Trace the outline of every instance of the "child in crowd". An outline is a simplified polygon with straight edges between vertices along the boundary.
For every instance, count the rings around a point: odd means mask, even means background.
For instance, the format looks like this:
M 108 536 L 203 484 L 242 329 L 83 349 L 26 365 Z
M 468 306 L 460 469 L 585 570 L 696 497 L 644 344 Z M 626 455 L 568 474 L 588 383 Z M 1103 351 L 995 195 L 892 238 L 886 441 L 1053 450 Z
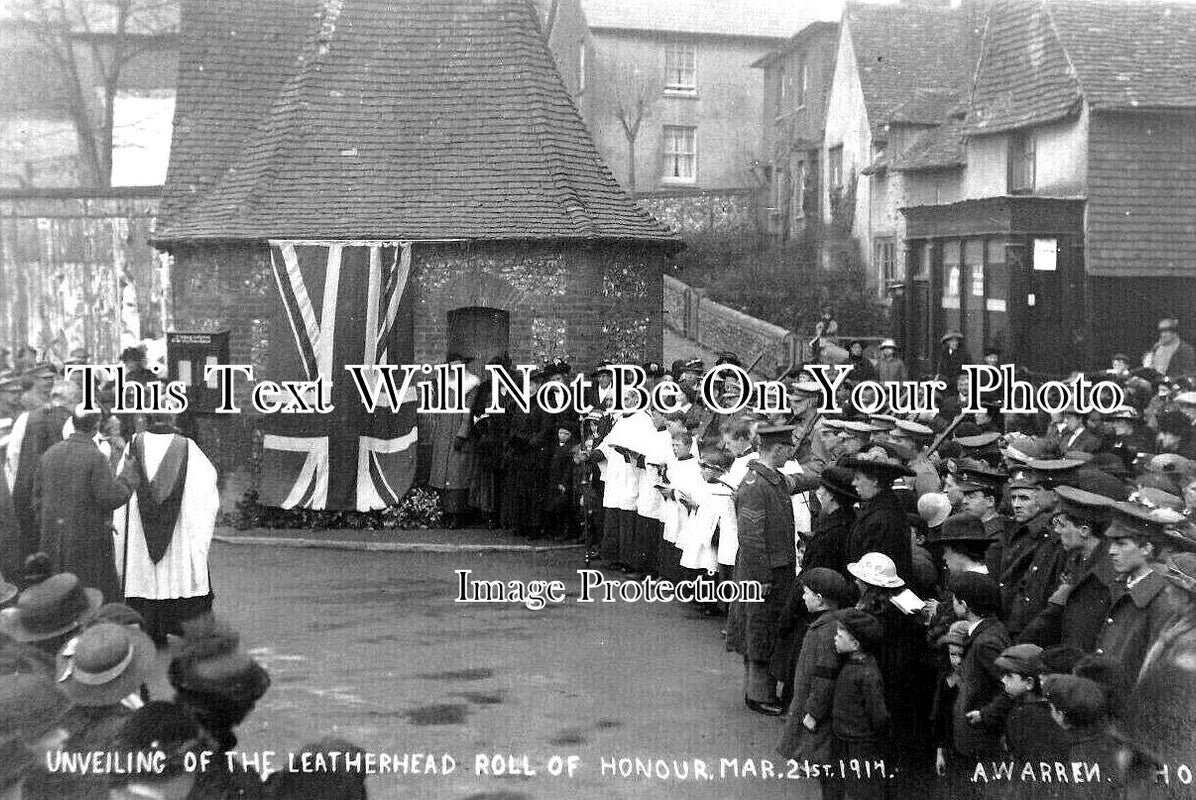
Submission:
M 1124 781 L 1117 760 L 1118 742 L 1109 730 L 1107 701 L 1105 689 L 1092 680 L 1072 675 L 1052 675 L 1044 681 L 1044 693 L 1055 721 L 1064 731 L 1067 749 L 1063 762 L 1068 763 L 1078 762 L 1090 765 L 1099 765 L 1100 781 L 1074 785 L 1065 796 L 1103 799 L 1121 797 Z
M 873 653 L 881 639 L 880 623 L 868 613 L 853 608 L 844 610 L 836 618 L 835 649 L 842 657 L 842 664 L 835 681 L 832 703 L 832 749 L 835 759 L 848 763 L 871 765 L 884 760 L 889 721 L 882 678 Z M 842 797 L 847 799 L 862 798 L 873 800 L 885 798 L 888 775 L 877 774 L 849 775 L 842 783 Z
M 947 754 L 951 748 L 953 739 L 952 712 L 960 685 L 960 669 L 962 662 L 964 642 L 967 636 L 968 623 L 964 621 L 956 621 L 949 626 L 947 630 L 937 641 L 938 646 L 946 648 L 946 664 L 940 671 L 936 685 L 932 708 L 932 734 L 935 747 L 935 767 L 937 774 L 942 775 L 947 771 Z
M 968 624 L 968 632 L 963 645 L 959 688 L 953 715 L 953 742 L 955 751 L 968 766 L 978 760 L 999 756 L 999 742 L 1008 703 L 1003 692 L 996 660 L 1010 645 L 1010 636 L 998 617 L 1001 602 L 999 586 L 994 579 L 984 573 L 964 572 L 953 576 L 951 586 L 955 615 Z
M 663 532 L 658 559 L 662 576 L 669 579 L 680 579 L 682 572 L 681 561 L 681 532 L 692 511 L 696 510 L 697 504 L 694 498 L 700 496 L 703 479 L 701 466 L 693 451 L 693 439 L 690 433 L 682 427 L 671 432 L 672 457 L 666 465 L 660 490 L 665 498 Z
M 737 543 L 737 524 L 733 489 L 723 481 L 733 461 L 731 454 L 723 450 L 707 449 L 702 451 L 699 459 L 702 481 L 699 494 L 689 497 L 697 506 L 688 517 L 679 536 L 678 542 L 681 547 L 680 564 L 682 568 L 696 572 L 700 579 L 713 581 L 717 579 L 720 566 L 720 550 L 724 542 Z M 702 611 L 712 615 L 718 613 L 718 604 L 708 604 Z
M 1014 759 L 1020 762 L 1059 761 L 1065 756 L 1066 746 L 1061 731 L 1052 718 L 1048 703 L 1042 695 L 1040 681 L 1042 648 L 1032 644 L 1018 644 L 1004 650 L 994 663 L 1001 673 L 1000 678 L 1004 692 L 1013 701 L 1004 725 L 1006 747 Z
M 777 750 L 784 757 L 814 763 L 825 763 L 832 758 L 832 703 L 836 679 L 841 665 L 841 657 L 835 644 L 838 627 L 838 611 L 852 604 L 854 597 L 851 586 L 843 575 L 829 568 L 818 567 L 806 571 L 799 577 L 800 601 L 804 608 L 807 625 L 798 653 L 792 681 L 792 700 L 789 706 L 789 717 Z M 837 796 L 838 786 L 823 779 L 823 799 Z

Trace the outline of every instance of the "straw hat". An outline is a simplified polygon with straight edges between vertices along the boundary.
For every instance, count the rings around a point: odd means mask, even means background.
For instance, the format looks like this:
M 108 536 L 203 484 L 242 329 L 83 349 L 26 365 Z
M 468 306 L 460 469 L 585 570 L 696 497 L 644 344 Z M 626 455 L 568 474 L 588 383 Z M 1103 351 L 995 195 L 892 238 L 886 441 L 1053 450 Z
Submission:
M 903 580 L 897 575 L 895 564 L 890 557 L 882 553 L 874 552 L 865 554 L 859 561 L 847 565 L 848 572 L 856 578 L 867 584 L 884 588 L 899 588 L 905 585 Z
M 57 662 L 59 686 L 75 704 L 82 706 L 104 706 L 116 704 L 147 681 L 154 663 L 155 647 L 147 635 L 128 626 L 104 621 L 89 628 L 59 654 Z

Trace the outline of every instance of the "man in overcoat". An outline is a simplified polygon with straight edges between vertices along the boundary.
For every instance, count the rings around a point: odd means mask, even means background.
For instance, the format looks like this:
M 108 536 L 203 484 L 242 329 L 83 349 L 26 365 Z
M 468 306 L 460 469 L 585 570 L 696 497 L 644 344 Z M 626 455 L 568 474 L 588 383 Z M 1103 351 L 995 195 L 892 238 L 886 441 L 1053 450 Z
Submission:
M 107 602 L 123 601 L 115 563 L 112 512 L 126 503 L 139 482 L 131 468 L 118 478 L 93 440 L 100 422 L 100 414 L 86 413 L 80 405 L 72 418 L 75 430 L 68 439 L 52 446 L 42 457 L 35 490 L 35 500 L 41 511 L 41 549 L 49 555 L 53 572 L 70 572 L 76 574 L 84 586 L 99 589 Z
M 1048 599 L 1056 589 L 1065 554 L 1050 524 L 1059 501 L 1053 489 L 1061 475 L 1071 472 L 1081 462 L 1060 459 L 1051 461 L 1031 460 L 1035 468 L 1016 471 L 1007 485 L 1014 519 L 1002 544 L 1002 563 L 999 578 L 1001 588 L 1003 617 L 1010 635 L 1016 638 L 1023 628 L 1045 607 Z
M 1019 634 L 1018 641 L 1036 644 L 1044 648 L 1059 645 L 1073 646 L 1085 652 L 1092 652 L 1111 603 L 1111 590 L 1115 577 L 1109 562 L 1108 548 L 1101 537 L 1108 524 L 1114 499 L 1076 487 L 1062 486 L 1055 489 L 1061 503 L 1051 522 L 1067 555 L 1059 586 L 1049 599 L 1047 604 Z
M 69 382 L 59 382 L 48 392 L 49 404 L 32 408 L 15 423 L 10 440 L 7 457 L 11 480 L 12 500 L 20 533 L 22 560 L 38 550 L 39 525 L 33 494 L 41 456 L 54 444 L 62 441 L 64 425 L 70 416 L 69 410 L 78 400 L 78 388 Z M 44 380 L 44 367 L 34 371 L 36 380 Z
M 733 604 L 728 625 L 728 647 L 743 655 L 745 666 L 745 703 L 749 709 L 770 716 L 779 716 L 784 710 L 776 696 L 776 680 L 770 675 L 770 663 L 776 646 L 780 616 L 795 582 L 796 551 L 794 519 L 789 483 L 779 469 L 793 455 L 792 426 L 761 427 L 757 432 L 760 441 L 759 458 L 750 463 L 737 491 L 736 502 L 739 545 L 734 575 L 736 581 L 754 581 L 762 587 L 764 602 L 737 602 Z
M 1108 615 L 1097 639 L 1097 654 L 1107 656 L 1119 664 L 1129 680 L 1136 680 L 1146 659 L 1147 652 L 1164 630 L 1186 611 L 1187 598 L 1155 568 L 1157 548 L 1165 538 L 1165 528 L 1182 520 L 1177 513 L 1173 518 L 1166 509 L 1153 509 L 1130 502 L 1118 502 L 1113 507 L 1113 520 L 1104 532 L 1112 567 L 1117 576 Z

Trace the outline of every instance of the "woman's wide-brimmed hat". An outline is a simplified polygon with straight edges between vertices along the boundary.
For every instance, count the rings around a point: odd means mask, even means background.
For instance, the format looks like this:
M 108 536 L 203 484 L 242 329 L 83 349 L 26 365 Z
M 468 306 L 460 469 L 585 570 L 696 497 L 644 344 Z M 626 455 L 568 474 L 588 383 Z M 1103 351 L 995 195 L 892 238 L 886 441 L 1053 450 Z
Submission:
M 15 606 L 0 611 L 0 632 L 19 642 L 30 642 L 41 641 L 68 633 L 76 628 L 87 613 L 102 605 L 102 593 L 96 589 L 83 587 L 77 576 L 71 573 L 59 573 L 29 587 L 18 596 Z
M 884 588 L 899 588 L 905 585 L 903 580 L 897 575 L 895 564 L 889 556 L 878 552 L 866 553 L 859 561 L 847 565 L 848 572 L 861 581 L 867 584 Z
M 60 653 L 57 660 L 59 685 L 67 696 L 78 706 L 112 706 L 134 692 L 148 680 L 155 658 L 155 647 L 147 635 L 129 626 L 104 621 L 90 627 Z
M 900 477 L 912 477 L 915 473 L 908 467 L 886 453 L 884 456 L 877 455 L 869 456 L 862 454 L 844 459 L 840 465 L 848 469 L 869 474 L 884 482 L 890 482 Z

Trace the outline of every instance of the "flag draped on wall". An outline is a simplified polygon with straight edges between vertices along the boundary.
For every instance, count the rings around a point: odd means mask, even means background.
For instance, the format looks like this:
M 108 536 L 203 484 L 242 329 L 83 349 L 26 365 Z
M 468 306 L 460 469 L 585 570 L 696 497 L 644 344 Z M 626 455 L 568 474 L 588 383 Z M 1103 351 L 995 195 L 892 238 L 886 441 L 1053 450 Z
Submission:
M 268 358 L 269 378 L 274 381 L 323 379 L 333 388 L 325 396 L 335 408 L 329 414 L 274 414 L 266 417 L 260 498 L 262 503 L 287 508 L 371 510 L 397 504 L 412 483 L 416 457 L 416 421 L 414 396 L 405 397 L 396 411 L 383 404 L 371 413 L 362 404 L 346 364 L 382 365 L 410 363 L 413 357 L 413 309 L 407 290 L 411 259 L 409 242 L 270 241 L 271 263 L 283 312 L 276 316 Z

